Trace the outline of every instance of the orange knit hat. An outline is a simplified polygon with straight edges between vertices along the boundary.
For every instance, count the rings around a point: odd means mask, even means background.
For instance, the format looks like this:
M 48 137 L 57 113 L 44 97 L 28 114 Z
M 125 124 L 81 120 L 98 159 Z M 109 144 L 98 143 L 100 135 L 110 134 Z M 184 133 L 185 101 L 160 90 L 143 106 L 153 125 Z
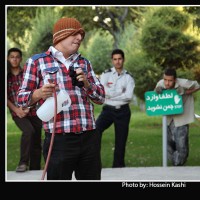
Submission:
M 69 18 L 65 17 L 60 19 L 54 24 L 53 33 L 53 42 L 54 46 L 60 42 L 62 40 L 66 38 L 71 35 L 75 35 L 76 33 L 80 33 L 82 35 L 82 39 L 83 39 L 85 35 L 85 31 L 84 30 L 81 26 L 80 22 L 74 18 Z

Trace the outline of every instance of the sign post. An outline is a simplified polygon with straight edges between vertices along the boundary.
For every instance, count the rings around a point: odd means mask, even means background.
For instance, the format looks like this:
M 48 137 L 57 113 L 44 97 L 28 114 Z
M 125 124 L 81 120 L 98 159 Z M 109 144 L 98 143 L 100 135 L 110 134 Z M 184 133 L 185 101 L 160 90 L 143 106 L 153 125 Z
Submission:
M 162 148 L 163 152 L 162 150 L 163 154 L 163 160 L 162 164 L 163 162 L 163 167 L 166 167 L 167 165 L 167 116 L 165 115 L 163 115 L 162 120 L 162 124 L 163 138 L 162 136 L 163 150 Z
M 167 117 L 166 115 L 182 114 L 183 110 L 182 96 L 178 95 L 175 89 L 172 90 L 162 90 L 164 91 L 160 94 L 157 94 L 157 93 L 153 91 L 149 91 L 145 93 L 145 101 L 146 111 L 147 115 L 152 116 L 158 115 L 162 115 L 163 116 L 162 121 L 163 141 L 162 139 L 163 145 L 163 167 L 166 167 L 167 165 Z

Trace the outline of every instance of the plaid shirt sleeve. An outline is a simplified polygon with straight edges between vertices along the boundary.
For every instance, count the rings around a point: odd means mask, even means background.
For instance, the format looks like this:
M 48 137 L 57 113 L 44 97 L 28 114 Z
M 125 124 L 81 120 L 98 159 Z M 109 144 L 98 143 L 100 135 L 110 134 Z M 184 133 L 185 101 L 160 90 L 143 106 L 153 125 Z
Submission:
M 88 61 L 87 68 L 87 78 L 90 84 L 90 87 L 88 89 L 84 88 L 87 94 L 92 101 L 97 104 L 103 104 L 105 100 L 105 92 L 104 87 L 100 82 L 98 78 L 96 76 L 93 70 L 90 62 L 88 60 L 87 63 Z

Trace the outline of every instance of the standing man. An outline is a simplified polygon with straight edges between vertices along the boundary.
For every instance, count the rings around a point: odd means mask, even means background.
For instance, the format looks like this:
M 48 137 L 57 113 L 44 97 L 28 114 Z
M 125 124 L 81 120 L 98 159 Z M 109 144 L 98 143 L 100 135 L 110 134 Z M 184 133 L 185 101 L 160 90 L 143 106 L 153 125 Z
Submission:
M 96 132 L 95 120 L 93 111 L 95 106 L 90 101 L 99 104 L 104 104 L 105 96 L 104 88 L 96 77 L 91 64 L 85 57 L 82 57 L 78 50 L 85 36 L 85 32 L 80 23 L 77 19 L 64 17 L 60 19 L 54 24 L 53 31 L 53 45 L 45 52 L 35 55 L 27 60 L 25 67 L 25 74 L 23 82 L 18 94 L 18 104 L 25 107 L 38 103 L 42 105 L 46 99 L 53 96 L 53 91 L 55 88 L 58 95 L 59 91 L 64 91 L 69 94 L 71 101 L 71 106 L 57 114 L 57 121 L 54 125 L 54 117 L 48 121 L 43 121 L 43 125 L 45 132 L 45 137 L 43 149 L 43 154 L 46 162 L 52 134 L 55 126 L 55 136 L 52 151 L 47 170 L 47 180 L 71 180 L 74 171 L 76 180 L 101 180 L 100 149 L 99 136 Z
M 19 163 L 16 169 L 16 172 L 25 172 L 29 166 L 29 170 L 40 170 L 41 166 L 41 156 L 42 152 L 41 141 L 42 125 L 42 121 L 38 118 L 36 114 L 36 110 L 35 106 L 28 108 L 23 108 L 22 106 L 18 106 L 17 101 L 17 92 L 22 82 L 23 78 L 23 71 L 20 66 L 22 59 L 22 53 L 20 49 L 16 48 L 12 48 L 8 50 L 7 61 L 8 74 L 7 75 L 7 105 L 10 111 L 12 118 L 17 126 L 22 132 L 20 148 L 20 158 Z
M 176 89 L 178 94 L 183 96 L 182 97 L 183 103 L 183 108 L 184 110 L 182 114 L 174 115 L 168 115 L 167 118 L 167 138 L 168 144 L 167 148 L 168 152 L 168 159 L 172 162 L 173 166 L 182 166 L 187 160 L 189 153 L 189 124 L 193 122 L 194 122 L 194 99 L 192 93 L 196 92 L 196 91 L 200 90 L 200 86 L 197 81 L 188 80 L 188 79 L 177 78 L 176 70 L 171 68 L 169 68 L 164 71 L 163 79 L 158 82 L 155 88 L 155 90 L 158 94 L 162 93 L 162 90 L 171 89 Z
M 133 94 L 135 85 L 133 77 L 123 68 L 124 62 L 125 61 L 124 52 L 120 49 L 116 49 L 112 52 L 111 56 L 113 67 L 105 71 L 100 77 L 100 82 L 104 85 L 106 97 L 104 106 L 101 113 L 98 118 L 96 122 L 97 129 L 102 137 L 102 133 L 114 123 L 115 131 L 115 142 L 114 159 L 112 167 L 114 168 L 121 167 L 125 167 L 125 153 L 126 143 L 128 135 L 129 129 L 129 125 L 131 114 L 129 104 L 133 98 Z

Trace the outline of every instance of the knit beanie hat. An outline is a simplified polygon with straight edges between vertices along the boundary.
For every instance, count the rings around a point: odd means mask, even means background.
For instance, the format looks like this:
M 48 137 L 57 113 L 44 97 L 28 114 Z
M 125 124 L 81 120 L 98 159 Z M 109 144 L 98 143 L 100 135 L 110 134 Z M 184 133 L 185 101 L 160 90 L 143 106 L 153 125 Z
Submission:
M 83 39 L 85 35 L 85 31 L 84 30 L 81 26 L 80 22 L 74 18 L 69 18 L 65 17 L 60 19 L 54 24 L 53 33 L 53 42 L 54 46 L 60 42 L 60 41 L 65 39 L 66 38 L 71 35 L 76 35 L 74 34 L 80 33 L 82 35 L 82 39 Z

